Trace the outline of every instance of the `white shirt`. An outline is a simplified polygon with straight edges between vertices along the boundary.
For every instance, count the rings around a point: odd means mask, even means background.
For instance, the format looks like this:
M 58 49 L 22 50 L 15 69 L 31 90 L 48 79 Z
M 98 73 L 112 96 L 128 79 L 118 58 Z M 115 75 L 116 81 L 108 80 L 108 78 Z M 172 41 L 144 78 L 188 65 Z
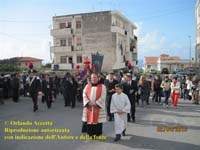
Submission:
M 122 92 L 123 93 L 119 94 L 116 93 L 112 95 L 111 104 L 111 113 L 120 112 L 124 112 L 129 113 L 130 111 L 131 106 L 130 103 L 128 96 Z
M 190 80 L 186 80 L 186 82 L 185 82 L 187 86 L 187 88 L 186 86 L 187 90 L 190 90 L 192 85 L 192 82 Z

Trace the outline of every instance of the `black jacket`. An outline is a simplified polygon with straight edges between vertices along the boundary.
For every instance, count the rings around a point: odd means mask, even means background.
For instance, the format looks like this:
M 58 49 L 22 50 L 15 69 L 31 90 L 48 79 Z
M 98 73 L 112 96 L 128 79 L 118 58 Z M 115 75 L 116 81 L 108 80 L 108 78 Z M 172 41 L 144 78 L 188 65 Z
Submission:
M 43 81 L 42 79 L 42 91 L 44 94 L 44 96 L 48 96 L 52 97 L 53 86 L 53 82 L 52 79 L 48 79 L 50 80 L 48 81 L 44 79 Z
M 113 80 L 111 83 L 108 79 L 106 80 L 105 81 L 105 85 L 107 90 L 107 94 L 111 95 L 116 92 L 109 92 L 110 90 L 115 89 L 115 85 L 118 84 L 118 81 L 114 79 Z
M 130 86 L 128 82 L 123 83 L 123 86 L 124 90 L 123 90 L 125 94 L 127 94 L 130 100 L 130 101 L 135 100 L 135 91 L 136 93 L 138 89 L 137 82 L 138 81 L 133 80 L 132 79 L 131 84 Z M 130 91 L 133 90 L 133 91 L 131 94 Z
M 28 78 L 28 80 L 27 85 L 30 96 L 33 97 L 37 95 L 38 95 L 38 93 L 41 89 L 41 84 L 40 79 L 36 78 L 38 77 L 33 77 L 32 80 L 33 80 L 32 83 L 30 78 Z

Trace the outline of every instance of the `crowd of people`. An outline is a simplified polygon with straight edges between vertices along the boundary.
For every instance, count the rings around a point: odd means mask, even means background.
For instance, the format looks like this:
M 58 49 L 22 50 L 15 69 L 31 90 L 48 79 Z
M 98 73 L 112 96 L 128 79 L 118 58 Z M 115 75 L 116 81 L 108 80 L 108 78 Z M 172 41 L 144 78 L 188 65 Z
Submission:
M 189 100 L 194 104 L 199 104 L 199 96 L 200 82 L 198 76 L 184 76 L 180 77 L 175 75 L 165 75 L 161 77 L 160 75 L 142 75 L 139 77 L 131 72 L 120 72 L 119 74 L 111 72 L 109 74 L 105 73 L 98 73 L 87 74 L 81 77 L 78 73 L 75 74 L 67 73 L 63 76 L 59 76 L 54 73 L 39 73 L 32 69 L 31 69 L 28 74 L 19 74 L 17 73 L 9 75 L 1 74 L 0 81 L 0 103 L 3 104 L 5 99 L 12 98 L 14 102 L 19 102 L 19 96 L 28 96 L 32 98 L 33 104 L 33 110 L 35 113 L 38 109 L 38 96 L 42 96 L 42 102 L 47 104 L 47 108 L 51 108 L 52 104 L 60 93 L 63 97 L 64 101 L 64 106 L 74 108 L 76 107 L 76 102 L 83 102 L 83 115 L 82 119 L 83 123 L 82 132 L 87 132 L 90 136 L 95 135 L 101 135 L 103 123 L 108 119 L 108 121 L 115 121 L 116 136 L 115 141 L 120 140 L 121 134 L 125 136 L 126 126 L 126 121 L 131 122 L 135 122 L 135 116 L 136 106 L 147 107 L 150 103 L 154 103 L 157 105 L 163 105 L 164 109 L 171 105 L 173 108 L 177 108 L 179 98 L 183 98 L 185 100 Z

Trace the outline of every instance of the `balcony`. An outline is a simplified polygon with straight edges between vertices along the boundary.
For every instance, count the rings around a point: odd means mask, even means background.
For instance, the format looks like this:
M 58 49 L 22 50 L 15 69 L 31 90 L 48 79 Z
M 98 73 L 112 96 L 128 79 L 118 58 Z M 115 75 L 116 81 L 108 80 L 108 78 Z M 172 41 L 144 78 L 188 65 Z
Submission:
M 72 35 L 73 31 L 71 28 L 65 28 L 61 29 L 52 29 L 51 32 L 51 36 L 60 37 L 66 37 L 68 35 Z
M 72 64 L 66 64 L 60 63 L 59 66 L 59 70 L 71 70 L 72 68 Z
M 114 32 L 119 33 L 126 36 L 131 38 L 137 41 L 137 37 L 132 34 L 128 31 L 124 29 L 120 28 L 122 27 L 116 26 L 111 26 L 111 32 Z
M 80 28 L 77 29 L 76 28 L 74 32 L 77 34 L 78 34 L 82 33 L 82 29 Z
M 72 46 L 51 46 L 50 49 L 51 53 L 58 53 L 61 52 L 59 53 L 68 52 L 72 52 L 73 48 Z
M 125 30 L 117 26 L 111 26 L 111 32 L 115 32 L 119 33 L 123 35 L 125 35 Z
M 75 51 L 82 51 L 82 47 L 83 46 L 79 45 L 75 47 Z
M 134 54 L 137 54 L 137 50 L 135 46 L 131 48 L 130 47 L 130 52 Z

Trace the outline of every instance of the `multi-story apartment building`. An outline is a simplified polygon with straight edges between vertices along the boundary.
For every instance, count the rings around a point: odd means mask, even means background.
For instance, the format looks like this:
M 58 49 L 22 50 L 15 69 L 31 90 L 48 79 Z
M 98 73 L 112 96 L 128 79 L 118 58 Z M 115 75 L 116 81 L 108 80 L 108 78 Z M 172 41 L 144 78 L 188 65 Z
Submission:
M 118 11 L 104 11 L 100 12 L 96 12 L 77 14 L 58 16 L 53 16 L 53 29 L 51 30 L 51 34 L 53 37 L 53 46 L 51 46 L 51 51 L 54 55 L 53 66 L 57 65 L 60 70 L 69 70 L 74 69 L 77 64 L 82 68 L 84 67 L 83 61 L 86 57 L 91 61 L 92 54 L 97 53 L 104 55 L 104 58 L 102 67 L 102 71 L 109 71 L 111 70 L 125 68 L 125 62 L 130 61 L 133 65 L 137 65 L 137 38 L 134 33 L 136 26 Z
M 196 5 L 195 15 L 196 23 L 196 61 L 197 67 L 200 67 L 200 0 L 197 0 Z

